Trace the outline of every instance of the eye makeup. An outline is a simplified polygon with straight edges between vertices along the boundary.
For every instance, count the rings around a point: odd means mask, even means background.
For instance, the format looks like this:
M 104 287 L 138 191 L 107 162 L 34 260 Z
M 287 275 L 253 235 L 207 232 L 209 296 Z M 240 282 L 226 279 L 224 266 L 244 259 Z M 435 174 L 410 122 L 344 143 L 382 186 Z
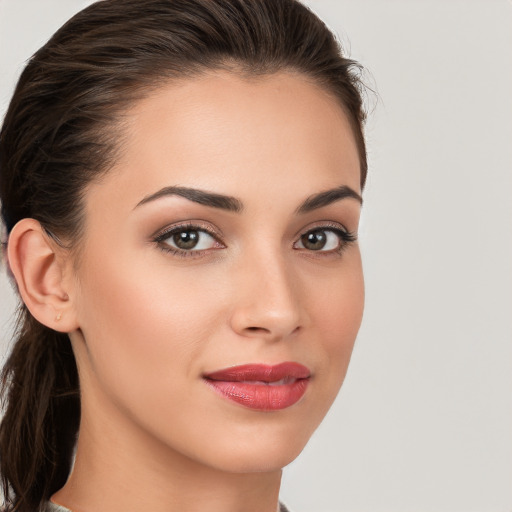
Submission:
M 308 231 L 300 237 L 300 238 L 294 245 L 294 249 L 302 249 L 315 252 L 316 253 L 330 253 L 335 252 L 340 253 L 347 248 L 348 244 L 354 242 L 358 239 L 354 234 L 335 228 L 328 228 L 321 227 L 316 229 Z
M 226 244 L 222 241 L 220 233 L 210 226 L 194 221 L 189 221 L 167 227 L 152 237 L 153 242 L 164 252 L 183 258 L 191 257 L 196 258 L 205 256 L 211 251 L 227 248 Z M 297 234 L 298 239 L 292 245 L 294 250 L 307 252 L 312 255 L 325 256 L 340 255 L 349 245 L 357 240 L 357 235 L 344 228 L 341 224 L 323 221 Z
M 293 244 L 294 249 L 305 251 L 311 256 L 326 257 L 334 255 L 339 256 L 352 244 L 357 241 L 357 234 L 346 229 L 342 224 L 331 221 L 318 221 L 313 225 L 304 230 L 298 236 L 298 240 Z
M 203 225 L 197 222 L 190 221 L 167 227 L 153 236 L 153 240 L 162 251 L 182 258 L 189 257 L 200 257 L 205 255 L 207 251 L 222 249 L 226 247 L 220 240 L 220 234 L 211 228 Z

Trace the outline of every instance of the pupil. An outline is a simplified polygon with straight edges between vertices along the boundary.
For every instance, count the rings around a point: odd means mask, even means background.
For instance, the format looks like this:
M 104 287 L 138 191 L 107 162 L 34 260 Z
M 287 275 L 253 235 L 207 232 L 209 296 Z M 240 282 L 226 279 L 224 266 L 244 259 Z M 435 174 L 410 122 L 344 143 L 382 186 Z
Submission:
M 325 246 L 327 239 L 326 234 L 322 231 L 315 231 L 305 234 L 302 238 L 302 242 L 305 248 L 313 250 L 317 250 L 321 249 Z
M 191 249 L 197 245 L 199 237 L 198 231 L 182 231 L 184 232 L 175 233 L 173 236 L 173 240 L 176 246 L 182 249 Z

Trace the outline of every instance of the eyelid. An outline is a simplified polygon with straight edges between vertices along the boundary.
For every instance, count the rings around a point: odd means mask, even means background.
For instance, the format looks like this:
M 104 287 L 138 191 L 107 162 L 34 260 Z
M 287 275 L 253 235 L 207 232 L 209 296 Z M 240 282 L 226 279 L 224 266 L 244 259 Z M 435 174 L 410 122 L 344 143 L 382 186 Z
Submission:
M 358 238 L 357 233 L 349 230 L 342 224 L 334 221 L 318 221 L 299 232 L 293 245 L 294 249 L 306 252 L 304 253 L 314 255 L 317 257 L 325 257 L 334 254 L 340 255 L 350 245 L 357 241 Z M 323 250 L 316 251 L 302 247 L 296 247 L 297 244 L 302 243 L 301 238 L 307 234 L 316 231 L 332 231 L 339 239 L 339 245 L 337 248 L 323 251 Z
M 174 232 L 181 230 L 194 230 L 206 232 L 208 234 L 224 245 L 222 241 L 224 237 L 223 233 L 218 229 L 214 228 L 210 223 L 198 220 L 189 220 L 185 221 L 180 221 L 170 224 L 163 228 L 159 229 L 150 236 L 151 240 L 156 242 L 164 239 Z
M 206 227 L 202 221 L 192 221 L 188 220 L 185 222 L 180 222 L 172 224 L 158 231 L 152 236 L 151 240 L 161 251 L 179 258 L 187 258 L 200 259 L 212 254 L 212 251 L 216 251 L 220 249 L 227 248 L 218 232 L 220 231 L 215 229 L 209 224 Z M 197 231 L 206 234 L 214 240 L 216 247 L 197 249 L 193 248 L 189 249 L 184 249 L 176 247 L 164 241 L 176 233 L 182 231 Z
M 303 249 L 308 252 L 315 252 L 326 255 L 335 252 L 340 252 L 346 247 L 357 240 L 357 233 L 349 230 L 341 223 L 334 221 L 316 221 L 296 233 L 294 237 L 293 247 L 296 249 Z M 186 220 L 188 221 L 177 222 L 169 225 L 156 231 L 151 237 L 152 242 L 157 243 L 163 250 L 164 240 L 170 237 L 174 233 L 188 230 L 201 231 L 212 237 L 221 247 L 226 248 L 226 244 L 222 241 L 224 237 L 221 231 L 213 226 L 208 222 L 197 220 Z M 340 239 L 340 245 L 337 249 L 333 249 L 325 251 L 314 251 L 303 248 L 294 247 L 301 241 L 302 236 L 316 230 L 333 231 Z M 212 249 L 184 249 L 174 248 L 169 245 L 169 251 L 181 256 L 185 255 L 198 257 L 209 252 Z
M 355 236 L 357 239 L 357 233 L 350 231 L 347 227 L 340 223 L 335 221 L 315 221 L 315 222 L 302 229 L 297 232 L 294 236 L 297 239 L 309 232 L 314 230 L 323 229 L 327 230 L 330 229 L 334 230 L 341 231 L 349 235 Z

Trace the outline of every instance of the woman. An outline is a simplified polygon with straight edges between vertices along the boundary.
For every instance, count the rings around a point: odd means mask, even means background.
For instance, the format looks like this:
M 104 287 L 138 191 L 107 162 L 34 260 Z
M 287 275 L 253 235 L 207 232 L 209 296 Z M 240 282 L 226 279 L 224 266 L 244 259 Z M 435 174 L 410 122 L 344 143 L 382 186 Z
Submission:
M 367 166 L 362 126 L 364 119 L 356 64 L 345 57 L 324 24 L 296 0 L 107 0 L 92 5 L 67 22 L 29 62 L 19 81 L 1 131 L 0 154 L 2 215 L 9 237 L 5 254 L 23 303 L 16 343 L 2 374 L 7 405 L 0 432 L 0 457 L 7 511 L 70 510 L 76 512 L 150 510 L 276 512 L 282 468 L 298 455 L 331 405 L 343 381 L 362 316 L 364 292 L 357 229 Z

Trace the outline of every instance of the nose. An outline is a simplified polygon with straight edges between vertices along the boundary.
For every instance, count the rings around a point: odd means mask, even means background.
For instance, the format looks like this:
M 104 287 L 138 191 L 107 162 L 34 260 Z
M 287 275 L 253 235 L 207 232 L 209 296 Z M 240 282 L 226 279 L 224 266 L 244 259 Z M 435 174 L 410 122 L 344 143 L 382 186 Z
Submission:
M 252 261 L 240 266 L 236 271 L 235 285 L 237 289 L 235 303 L 231 318 L 231 327 L 239 335 L 275 341 L 285 338 L 299 331 L 305 325 L 306 317 L 299 281 L 293 276 L 293 271 L 282 258 L 269 256 L 259 258 L 253 257 Z

